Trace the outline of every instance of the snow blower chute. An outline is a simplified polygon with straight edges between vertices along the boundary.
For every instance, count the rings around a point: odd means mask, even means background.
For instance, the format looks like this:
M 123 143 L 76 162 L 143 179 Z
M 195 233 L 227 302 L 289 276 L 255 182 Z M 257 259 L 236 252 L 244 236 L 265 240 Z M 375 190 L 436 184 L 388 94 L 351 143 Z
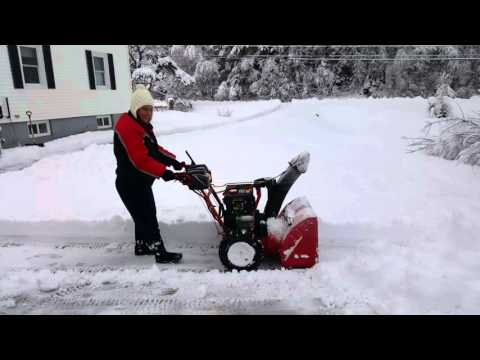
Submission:
M 306 152 L 299 154 L 290 161 L 287 169 L 276 178 L 261 178 L 251 182 L 229 183 L 221 187 L 213 185 L 211 172 L 206 165 L 196 165 L 188 152 L 186 152 L 192 161 L 192 165 L 186 165 L 186 171 L 177 174 L 177 179 L 202 198 L 212 216 L 218 225 L 219 233 L 223 236 L 219 248 L 219 255 L 222 263 L 228 270 L 253 270 L 257 268 L 265 256 L 279 257 L 282 266 L 286 268 L 306 268 L 311 267 L 317 262 L 318 256 L 317 250 L 318 244 L 318 219 L 307 199 L 303 197 L 295 199 L 286 205 L 280 213 L 280 209 L 288 191 L 301 174 L 307 171 L 310 155 Z M 263 213 L 257 209 L 261 196 L 261 188 L 267 188 L 268 197 Z M 213 188 L 224 188 L 218 192 Z M 217 195 L 222 193 L 222 201 Z

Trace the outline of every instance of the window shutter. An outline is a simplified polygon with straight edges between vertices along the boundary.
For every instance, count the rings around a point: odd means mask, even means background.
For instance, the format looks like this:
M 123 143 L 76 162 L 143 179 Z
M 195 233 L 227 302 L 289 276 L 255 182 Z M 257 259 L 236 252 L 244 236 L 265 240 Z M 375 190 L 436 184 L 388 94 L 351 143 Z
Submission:
M 22 75 L 21 71 L 20 62 L 17 45 L 8 45 L 8 50 L 11 69 L 14 86 L 14 88 L 18 89 L 20 88 L 24 88 L 23 83 Z
M 44 60 L 46 75 L 48 88 L 51 89 L 55 89 L 55 81 L 54 77 L 52 61 L 50 45 L 42 45 Z
M 108 54 L 108 60 L 110 79 L 111 89 L 116 91 L 115 71 L 114 70 L 113 55 L 112 54 Z
M 96 89 L 95 82 L 94 72 L 93 65 L 92 53 L 90 50 L 86 50 L 86 58 L 88 74 L 89 79 L 90 89 Z

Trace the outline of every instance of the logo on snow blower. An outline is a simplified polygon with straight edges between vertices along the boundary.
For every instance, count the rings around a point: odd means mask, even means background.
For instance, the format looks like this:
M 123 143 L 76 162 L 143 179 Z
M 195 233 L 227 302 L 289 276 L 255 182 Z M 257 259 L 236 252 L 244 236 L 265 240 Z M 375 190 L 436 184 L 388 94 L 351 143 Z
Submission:
M 285 256 L 285 260 L 289 260 L 288 259 L 294 251 L 295 249 L 303 238 L 303 235 L 301 235 L 295 242 L 293 246 L 288 249 L 284 250 L 283 253 L 286 257 Z

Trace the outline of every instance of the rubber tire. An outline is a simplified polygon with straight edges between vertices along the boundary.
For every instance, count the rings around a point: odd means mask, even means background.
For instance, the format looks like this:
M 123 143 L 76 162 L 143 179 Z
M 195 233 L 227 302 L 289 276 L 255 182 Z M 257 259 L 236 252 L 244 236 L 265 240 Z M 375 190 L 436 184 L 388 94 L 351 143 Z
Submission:
M 254 248 L 255 252 L 254 258 L 252 263 L 245 267 L 239 267 L 231 263 L 227 256 L 229 248 L 234 244 L 240 242 L 247 242 L 239 239 L 235 240 L 231 239 L 225 239 L 221 241 L 219 248 L 219 256 L 222 263 L 227 270 L 239 270 L 237 271 L 245 270 L 247 271 L 256 270 L 262 261 L 264 257 L 264 251 L 262 241 L 248 242 L 247 243 Z

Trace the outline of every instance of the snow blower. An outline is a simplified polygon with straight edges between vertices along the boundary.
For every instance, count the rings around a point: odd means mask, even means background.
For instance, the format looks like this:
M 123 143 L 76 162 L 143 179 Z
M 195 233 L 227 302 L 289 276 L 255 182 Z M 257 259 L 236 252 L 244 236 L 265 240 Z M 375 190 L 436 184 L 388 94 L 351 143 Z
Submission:
M 286 268 L 306 268 L 311 267 L 318 261 L 318 219 L 308 201 L 305 197 L 297 198 L 288 203 L 280 213 L 281 206 L 290 188 L 300 175 L 307 171 L 310 155 L 306 152 L 298 155 L 291 160 L 287 169 L 275 178 L 261 178 L 251 182 L 228 183 L 223 186 L 213 186 L 211 172 L 205 164 L 197 165 L 187 151 L 189 157 L 192 163 L 186 166 L 185 172 L 177 173 L 177 179 L 202 198 L 216 223 L 218 231 L 222 238 L 219 248 L 219 256 L 222 263 L 228 270 L 256 270 L 265 256 L 279 258 L 282 266 Z M 257 209 L 260 201 L 262 188 L 266 188 L 268 196 L 263 213 Z M 224 188 L 218 192 L 213 188 Z M 222 192 L 222 200 L 217 196 Z

